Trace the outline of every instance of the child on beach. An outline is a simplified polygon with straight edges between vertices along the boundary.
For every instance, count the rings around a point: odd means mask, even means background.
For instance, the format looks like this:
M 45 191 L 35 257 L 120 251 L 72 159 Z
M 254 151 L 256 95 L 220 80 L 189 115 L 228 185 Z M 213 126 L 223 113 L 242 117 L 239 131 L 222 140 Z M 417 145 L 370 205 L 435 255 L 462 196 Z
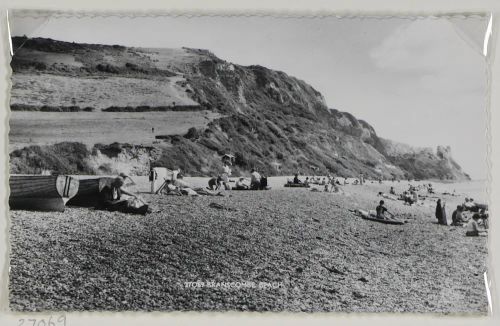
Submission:
M 390 219 L 384 214 L 389 214 L 391 218 L 394 218 L 394 214 L 390 213 L 384 205 L 384 201 L 382 200 L 381 200 L 376 208 L 376 214 L 377 218 L 382 219 Z
M 214 177 L 209 180 L 208 183 L 209 187 L 207 188 L 210 190 L 217 190 L 221 187 L 222 183 L 222 179 L 219 175 L 217 178 Z
M 480 215 L 478 214 L 474 214 L 471 221 L 468 223 L 467 227 L 466 236 L 473 236 L 486 235 L 487 233 L 487 231 L 485 230 L 481 230 L 479 227 L 478 221 L 480 220 Z

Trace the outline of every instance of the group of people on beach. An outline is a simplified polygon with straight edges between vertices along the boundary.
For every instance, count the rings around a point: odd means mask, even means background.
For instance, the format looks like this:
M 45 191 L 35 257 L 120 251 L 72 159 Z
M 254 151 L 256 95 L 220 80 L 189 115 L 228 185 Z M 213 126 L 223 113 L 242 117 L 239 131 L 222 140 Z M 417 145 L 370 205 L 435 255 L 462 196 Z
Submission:
M 307 177 L 303 180 L 301 180 L 297 172 L 292 180 L 288 179 L 286 184 L 291 185 L 308 187 L 312 185 L 316 185 L 323 186 L 323 192 L 342 192 L 341 188 L 339 187 L 341 184 L 339 180 L 333 176 L 329 175 L 325 177 L 316 177 L 318 176 Z M 312 188 L 311 191 L 320 191 L 316 188 Z M 344 177 L 344 185 L 348 184 L 346 179 Z
M 269 189 L 266 178 L 254 169 L 251 170 L 249 179 L 241 177 L 236 181 L 235 186 L 231 188 L 229 178 L 232 171 L 225 161 L 220 175 L 208 179 L 208 187 L 194 187 L 185 181 L 179 169 L 172 171 L 171 178 L 166 180 L 160 192 L 169 195 L 188 195 L 223 196 L 222 190 L 258 190 Z M 467 227 L 466 236 L 478 236 L 486 233 L 489 227 L 488 216 L 488 205 L 476 204 L 472 198 L 465 198 L 464 202 L 456 207 L 452 214 L 451 222 L 449 225 L 446 212 L 446 203 L 440 199 L 436 199 L 435 216 L 439 225 L 461 226 Z M 133 179 L 122 173 L 115 178 L 110 180 L 100 189 L 98 202 L 95 208 L 105 210 L 144 215 L 152 211 L 141 197 L 123 188 L 127 178 L 134 184 Z M 392 200 L 403 200 L 405 205 L 413 205 L 419 203 L 418 191 L 424 189 L 430 194 L 434 194 L 433 184 L 414 186 L 410 184 L 408 190 L 403 191 L 398 197 L 394 188 L 390 187 L 389 194 L 379 192 L 378 196 Z M 324 192 L 340 192 L 340 184 L 339 180 L 331 176 L 320 178 L 314 176 L 310 178 L 306 176 L 305 180 L 301 180 L 297 172 L 292 180 L 287 181 L 294 184 L 307 186 L 312 183 L 324 186 Z M 378 205 L 373 213 L 357 210 L 363 216 L 375 215 L 377 219 L 396 220 L 395 215 L 386 208 L 384 200 L 380 200 Z M 470 218 L 465 212 L 473 213 Z
M 452 215 L 452 219 L 449 225 L 446 212 L 446 205 L 444 201 L 437 199 L 435 210 L 435 215 L 438 224 L 443 225 L 458 226 L 467 227 L 466 236 L 477 236 L 485 234 L 489 228 L 488 217 L 489 217 L 487 205 L 475 203 L 472 198 L 465 198 L 465 202 L 457 206 Z M 431 183 L 422 185 L 414 186 L 410 184 L 408 190 L 404 191 L 397 197 L 393 186 L 390 187 L 389 195 L 379 191 L 378 196 L 389 199 L 394 200 L 398 199 L 404 201 L 404 204 L 410 205 L 417 204 L 424 204 L 419 200 L 418 190 L 426 190 L 428 194 L 436 194 Z M 376 209 L 376 217 L 383 219 L 393 219 L 394 215 L 388 212 L 384 205 L 384 201 L 382 199 Z M 465 212 L 471 212 L 472 216 L 468 217 Z
M 451 226 L 458 226 L 467 227 L 466 236 L 478 236 L 486 233 L 489 228 L 489 214 L 486 205 L 482 205 L 476 204 L 472 198 L 465 198 L 465 203 L 458 205 L 452 214 L 452 219 Z M 446 213 L 446 204 L 439 199 L 438 198 L 436 206 L 435 215 L 439 225 L 448 225 L 448 220 Z M 467 217 L 466 212 L 472 212 L 472 217 Z

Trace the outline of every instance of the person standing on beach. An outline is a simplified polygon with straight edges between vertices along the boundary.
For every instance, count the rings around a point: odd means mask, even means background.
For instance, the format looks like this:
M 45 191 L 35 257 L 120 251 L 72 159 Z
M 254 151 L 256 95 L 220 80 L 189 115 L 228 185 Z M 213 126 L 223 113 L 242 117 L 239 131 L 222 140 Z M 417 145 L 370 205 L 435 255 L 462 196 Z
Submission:
M 436 208 L 435 215 L 438 221 L 438 224 L 444 225 L 448 225 L 447 220 L 445 208 L 445 204 L 444 201 L 442 204 L 441 199 L 438 199 L 437 202 Z
M 230 190 L 229 181 L 229 177 L 231 174 L 231 170 L 227 162 L 224 162 L 223 165 L 223 171 L 221 176 L 222 180 L 222 184 L 224 185 L 225 190 Z

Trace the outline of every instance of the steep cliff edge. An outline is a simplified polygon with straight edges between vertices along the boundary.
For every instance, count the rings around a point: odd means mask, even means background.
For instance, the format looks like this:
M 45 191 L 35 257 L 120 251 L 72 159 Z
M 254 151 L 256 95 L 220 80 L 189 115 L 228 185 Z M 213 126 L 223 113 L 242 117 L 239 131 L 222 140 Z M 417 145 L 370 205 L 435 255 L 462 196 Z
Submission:
M 69 107 L 93 108 L 98 111 L 108 109 L 112 104 L 115 111 L 121 108 L 147 107 L 191 109 L 198 107 L 219 113 L 222 117 L 211 121 L 206 128 L 193 129 L 182 135 L 156 135 L 162 143 L 153 145 L 159 154 L 152 158 L 154 165 L 180 167 L 190 175 L 208 175 L 218 172 L 221 154 L 232 153 L 237 157 L 235 169 L 243 172 L 255 167 L 268 175 L 289 174 L 299 171 L 305 174 L 321 174 L 332 173 L 344 176 L 353 176 L 363 173 L 369 177 L 396 178 L 444 178 L 463 179 L 467 176 L 451 158 L 447 149 L 434 153 L 400 153 L 389 141 L 380 139 L 373 127 L 349 114 L 328 108 L 322 95 L 309 84 L 285 73 L 260 66 L 242 66 L 224 61 L 206 50 L 184 48 L 180 49 L 148 49 L 117 46 L 82 44 L 55 41 L 47 39 L 33 39 L 13 38 L 16 53 L 11 64 L 13 69 L 11 107 Z M 17 166 L 22 155 L 16 151 Z M 36 144 L 48 149 L 54 145 Z M 43 160 L 36 164 L 43 165 Z
M 425 179 L 457 180 L 459 181 L 470 180 L 470 176 L 464 172 L 452 157 L 450 146 L 437 146 L 436 150 L 429 148 L 423 148 L 413 147 L 385 139 L 380 139 L 386 148 L 387 158 L 394 164 L 405 170 L 409 178 Z

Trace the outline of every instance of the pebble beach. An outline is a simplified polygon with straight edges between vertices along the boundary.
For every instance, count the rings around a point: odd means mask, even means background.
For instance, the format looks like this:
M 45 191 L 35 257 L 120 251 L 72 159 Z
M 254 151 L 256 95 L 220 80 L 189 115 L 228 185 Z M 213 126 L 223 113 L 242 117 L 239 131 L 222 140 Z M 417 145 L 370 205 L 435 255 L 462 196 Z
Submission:
M 487 269 L 488 237 L 465 237 L 465 228 L 438 225 L 434 216 L 435 202 L 438 197 L 446 202 L 449 220 L 453 209 L 468 196 L 474 196 L 476 201 L 485 200 L 484 187 L 436 183 L 437 194 L 424 200 L 423 205 L 407 206 L 401 201 L 386 200 L 386 207 L 406 224 L 390 225 L 364 220 L 353 213 L 354 209 L 374 209 L 380 199 L 378 191 L 387 192 L 392 185 L 398 193 L 407 189 L 408 182 L 341 186 L 344 193 L 328 193 L 302 188 L 283 188 L 284 178 L 270 178 L 271 191 L 224 191 L 224 196 L 170 196 L 148 194 L 149 185 L 146 177 L 133 177 L 137 185 L 129 187 L 150 204 L 153 212 L 145 216 L 67 206 L 65 212 L 10 211 L 10 308 L 17 311 L 76 311 L 80 310 L 143 311 L 248 311 L 333 312 L 411 312 L 457 314 L 468 313 L 486 315 L 487 301 L 483 275 Z M 206 185 L 207 178 L 186 178 L 192 185 Z M 446 190 L 451 194 L 456 189 L 455 195 L 441 195 Z

